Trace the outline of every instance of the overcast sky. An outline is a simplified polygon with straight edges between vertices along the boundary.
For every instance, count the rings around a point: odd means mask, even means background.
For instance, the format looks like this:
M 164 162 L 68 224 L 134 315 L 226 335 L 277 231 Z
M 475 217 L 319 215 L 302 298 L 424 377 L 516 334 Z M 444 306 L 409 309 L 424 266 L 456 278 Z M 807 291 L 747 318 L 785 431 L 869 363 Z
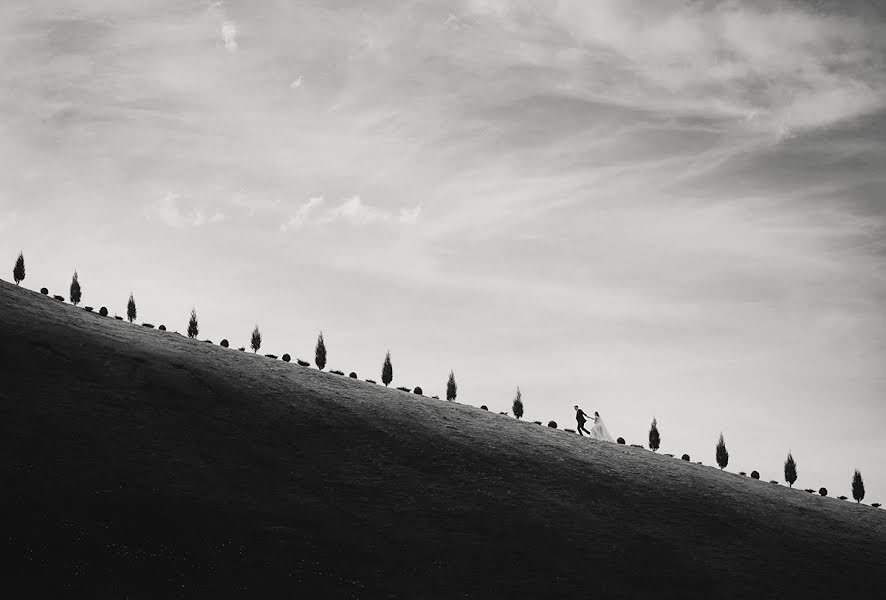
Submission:
M 454 368 L 463 402 L 506 411 L 519 384 L 529 418 L 574 426 L 572 404 L 601 412 L 613 434 L 644 445 L 650 419 L 659 418 L 663 450 L 713 464 L 716 438 L 724 432 L 734 471 L 758 469 L 764 479 L 780 479 L 787 450 L 798 460 L 799 485 L 849 495 L 852 471 L 862 469 L 871 501 L 886 501 L 886 11 L 873 1 L 737 2 L 654 0 L 471 0 L 443 2 L 344 1 L 14 0 L 0 3 L 0 244 L 10 271 L 19 249 L 26 253 L 29 287 L 63 294 L 76 267 L 87 303 L 124 314 L 129 291 L 134 291 L 141 319 L 184 331 L 192 305 L 199 313 L 202 337 L 244 346 L 255 323 L 264 331 L 264 351 L 312 359 L 316 335 L 325 332 L 330 367 L 378 378 L 385 351 L 391 349 L 396 385 L 422 386 L 428 394 L 444 394 L 446 377 Z

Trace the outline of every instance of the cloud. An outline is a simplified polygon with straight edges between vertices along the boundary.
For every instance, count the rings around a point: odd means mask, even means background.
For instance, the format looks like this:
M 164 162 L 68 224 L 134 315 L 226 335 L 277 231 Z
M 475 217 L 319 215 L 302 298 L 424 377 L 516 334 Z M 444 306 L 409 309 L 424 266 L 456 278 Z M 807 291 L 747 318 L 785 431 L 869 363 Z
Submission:
M 208 224 L 216 224 L 229 220 L 230 216 L 221 211 L 214 211 L 208 218 L 206 208 L 201 206 L 188 206 L 189 202 L 180 195 L 171 192 L 147 207 L 145 215 L 148 220 L 156 219 L 175 229 L 198 228 Z
M 296 213 L 288 218 L 286 222 L 282 223 L 280 227 L 281 231 L 286 232 L 290 230 L 299 228 L 303 226 L 312 212 L 318 207 L 324 203 L 323 197 L 312 197 L 307 202 L 297 209 Z
M 419 218 L 421 211 L 421 205 L 410 208 L 401 208 L 398 214 L 363 203 L 359 196 L 352 196 L 336 207 L 327 212 L 323 219 L 324 223 L 338 220 L 342 220 L 356 226 L 370 225 L 375 223 L 398 224 L 414 224 Z
M 303 82 L 303 76 L 299 75 L 296 79 L 291 82 L 290 87 L 292 89 L 296 89 L 302 86 Z
M 646 109 L 703 114 L 742 121 L 780 133 L 824 127 L 876 111 L 886 106 L 886 25 L 875 20 L 868 22 L 857 14 L 825 14 L 795 3 L 684 2 L 679 0 L 646 0 L 631 2 L 612 0 L 564 0 L 526 4 L 500 0 L 476 0 L 469 3 L 476 18 L 496 23 L 510 35 L 498 55 L 514 62 L 572 74 L 561 87 L 581 97 L 595 98 Z M 544 28 L 550 28 L 552 35 L 543 35 Z
M 221 27 L 221 34 L 225 48 L 231 52 L 236 52 L 239 48 L 237 39 L 238 35 L 238 29 L 236 23 L 230 20 L 226 20 Z

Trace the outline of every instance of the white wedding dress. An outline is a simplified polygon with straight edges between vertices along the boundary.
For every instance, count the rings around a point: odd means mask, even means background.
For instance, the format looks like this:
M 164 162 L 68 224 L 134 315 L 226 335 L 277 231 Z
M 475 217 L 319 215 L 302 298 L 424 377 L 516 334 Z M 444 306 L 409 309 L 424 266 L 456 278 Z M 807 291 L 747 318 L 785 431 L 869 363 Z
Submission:
M 608 431 L 601 417 L 597 416 L 594 420 L 595 421 L 590 431 L 590 437 L 596 439 L 610 442 L 614 442 L 614 440 Z

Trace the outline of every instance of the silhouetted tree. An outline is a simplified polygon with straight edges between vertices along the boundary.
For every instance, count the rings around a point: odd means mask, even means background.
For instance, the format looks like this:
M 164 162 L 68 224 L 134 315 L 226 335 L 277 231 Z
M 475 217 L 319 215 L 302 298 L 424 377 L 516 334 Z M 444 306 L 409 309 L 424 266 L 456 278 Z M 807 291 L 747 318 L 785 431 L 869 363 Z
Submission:
M 198 334 L 199 330 L 197 316 L 195 308 L 192 308 L 187 330 L 187 334 L 189 338 L 196 338 Z
M 723 434 L 721 432 L 716 448 L 716 460 L 722 471 L 728 464 L 729 455 L 725 445 Z
M 127 305 L 127 317 L 130 323 L 134 321 L 137 316 L 137 312 L 133 294 L 131 292 Z
M 251 347 L 255 353 L 260 349 L 262 340 L 258 325 L 256 325 L 252 333 L 251 338 Z
M 657 426 L 657 420 L 655 417 L 651 423 L 651 427 L 649 433 L 649 448 L 655 452 L 660 448 L 660 435 Z
M 387 351 L 385 359 L 383 364 L 382 373 L 382 381 L 386 387 L 392 382 L 393 378 L 393 372 L 391 360 L 390 351 Z
M 788 482 L 790 487 L 794 484 L 797 479 L 797 473 L 796 464 L 792 456 L 790 451 L 784 464 L 784 469 L 785 481 Z
M 856 469 L 853 476 L 852 485 L 852 491 L 853 497 L 859 504 L 864 498 L 865 494 L 865 490 L 863 480 L 859 470 Z
M 77 306 L 81 300 L 81 289 L 80 285 L 77 271 L 75 271 L 73 275 L 72 281 L 70 287 L 70 300 L 73 305 Z
M 453 371 L 451 371 L 447 382 L 447 386 L 446 397 L 448 401 L 455 401 L 457 394 L 457 386 Z
M 21 284 L 19 283 L 24 280 L 26 275 L 23 254 L 21 251 L 15 263 L 13 272 L 15 284 L 17 285 Z
M 518 386 L 515 397 L 512 404 L 512 411 L 515 417 L 518 419 L 522 418 L 524 410 L 521 391 Z
M 327 353 L 324 338 L 322 332 L 320 332 L 316 346 L 315 353 L 315 363 L 320 370 L 323 370 L 325 368 L 327 360 Z

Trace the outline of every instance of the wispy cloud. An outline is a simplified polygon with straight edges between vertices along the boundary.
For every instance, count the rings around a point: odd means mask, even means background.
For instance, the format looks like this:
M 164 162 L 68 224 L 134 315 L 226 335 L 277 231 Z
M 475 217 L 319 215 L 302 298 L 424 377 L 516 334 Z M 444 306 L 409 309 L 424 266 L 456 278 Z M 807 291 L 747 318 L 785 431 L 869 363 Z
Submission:
M 149 220 L 158 220 L 168 226 L 176 229 L 199 228 L 207 224 L 216 224 L 230 220 L 231 216 L 220 210 L 211 211 L 205 206 L 199 206 L 177 194 L 170 192 L 154 202 L 149 204 L 145 210 L 145 217 Z
M 235 21 L 228 20 L 221 24 L 221 34 L 224 46 L 229 52 L 236 52 L 239 47 L 237 39 L 239 31 Z
M 323 197 L 312 197 L 306 202 L 280 226 L 281 231 L 285 232 L 290 230 L 299 228 L 304 225 L 311 214 L 320 206 L 324 203 Z
M 310 199 L 301 206 L 281 224 L 280 229 L 284 232 L 310 224 L 317 225 L 324 225 L 336 222 L 344 222 L 354 226 L 366 226 L 376 224 L 407 225 L 415 224 L 419 220 L 421 213 L 421 205 L 403 208 L 395 212 L 365 203 L 359 196 L 352 196 L 325 211 L 320 211 L 319 207 L 325 203 L 323 197 L 315 197 Z

